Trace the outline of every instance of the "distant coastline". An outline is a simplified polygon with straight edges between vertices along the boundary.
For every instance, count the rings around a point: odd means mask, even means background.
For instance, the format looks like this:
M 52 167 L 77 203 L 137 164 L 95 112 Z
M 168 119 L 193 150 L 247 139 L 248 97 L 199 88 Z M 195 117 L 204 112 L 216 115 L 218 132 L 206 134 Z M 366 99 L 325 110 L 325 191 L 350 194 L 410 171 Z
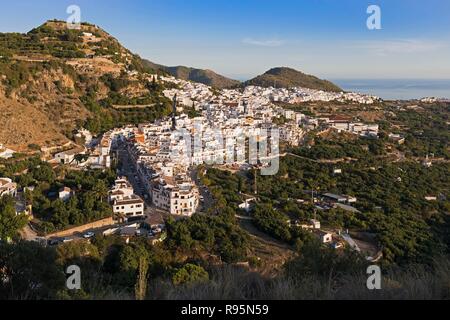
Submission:
M 351 91 L 375 95 L 386 100 L 404 100 L 419 99 L 425 97 L 450 98 L 450 79 L 446 80 L 408 79 L 375 79 L 333 79 L 332 81 L 347 91 Z

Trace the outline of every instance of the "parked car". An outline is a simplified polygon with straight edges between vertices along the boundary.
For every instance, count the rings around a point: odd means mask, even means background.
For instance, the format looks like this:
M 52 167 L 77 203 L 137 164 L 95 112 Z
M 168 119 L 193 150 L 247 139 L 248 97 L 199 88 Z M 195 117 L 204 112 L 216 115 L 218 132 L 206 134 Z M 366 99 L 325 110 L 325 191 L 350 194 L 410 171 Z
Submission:
M 96 235 L 95 234 L 94 232 L 88 232 L 84 234 L 83 237 L 83 238 L 88 239 L 92 238 Z

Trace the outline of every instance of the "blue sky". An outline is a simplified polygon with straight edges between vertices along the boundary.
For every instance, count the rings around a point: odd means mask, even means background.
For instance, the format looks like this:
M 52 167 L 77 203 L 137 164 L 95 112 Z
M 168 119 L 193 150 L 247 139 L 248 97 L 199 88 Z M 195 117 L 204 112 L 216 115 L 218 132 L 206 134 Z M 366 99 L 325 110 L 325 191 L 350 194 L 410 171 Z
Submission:
M 450 1 L 443 0 L 284 0 L 71 0 L 15 0 L 2 3 L 0 14 L 0 32 L 25 32 L 49 19 L 67 19 L 66 8 L 74 3 L 81 8 L 82 20 L 97 24 L 117 38 L 128 48 L 144 57 L 156 62 L 168 65 L 184 65 L 212 69 L 227 76 L 239 79 L 249 78 L 276 66 L 289 66 L 327 79 L 346 78 L 386 78 L 435 79 L 450 78 Z M 371 31 L 366 28 L 367 8 L 371 4 L 380 5 L 382 29 Z

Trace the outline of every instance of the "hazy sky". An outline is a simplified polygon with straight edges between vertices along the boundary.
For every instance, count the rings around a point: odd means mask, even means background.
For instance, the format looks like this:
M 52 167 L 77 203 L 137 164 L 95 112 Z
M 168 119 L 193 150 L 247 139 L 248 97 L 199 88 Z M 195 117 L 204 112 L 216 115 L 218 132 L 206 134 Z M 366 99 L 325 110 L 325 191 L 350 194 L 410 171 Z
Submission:
M 81 8 L 82 20 L 97 24 L 117 38 L 129 49 L 155 62 L 170 65 L 184 65 L 212 69 L 227 76 L 239 79 L 249 78 L 276 66 L 289 66 L 325 78 L 425 78 L 429 79 L 450 78 L 450 1 L 446 0 L 277 0 L 72 0 L 16 0 L 12 1 L 2 1 L 0 15 L 0 32 L 26 32 L 49 19 L 67 19 L 66 8 L 73 3 Z M 382 29 L 371 31 L 366 28 L 367 7 L 372 4 L 381 6 Z

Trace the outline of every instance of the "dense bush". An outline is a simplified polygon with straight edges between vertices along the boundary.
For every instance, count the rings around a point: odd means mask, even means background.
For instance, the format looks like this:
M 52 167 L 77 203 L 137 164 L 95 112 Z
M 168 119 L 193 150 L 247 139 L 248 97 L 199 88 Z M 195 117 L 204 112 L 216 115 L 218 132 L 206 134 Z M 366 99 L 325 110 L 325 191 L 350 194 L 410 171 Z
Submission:
M 356 208 L 362 213 L 357 213 L 340 210 L 318 211 L 317 216 L 325 226 L 341 229 L 345 228 L 368 231 L 377 234 L 377 240 L 384 254 L 387 263 L 430 262 L 433 256 L 449 252 L 450 248 L 447 234 L 450 225 L 447 214 L 450 207 L 447 195 L 450 189 L 450 183 L 447 173 L 450 169 L 447 163 L 436 164 L 430 168 L 425 168 L 419 163 L 411 162 L 389 163 L 367 152 L 358 162 L 333 164 L 323 164 L 288 156 L 282 159 L 278 174 L 274 176 L 258 176 L 258 196 L 261 206 L 257 206 L 254 215 L 257 226 L 263 231 L 277 238 L 291 243 L 295 242 L 292 235 L 294 228 L 288 228 L 286 221 L 290 219 L 306 221 L 314 216 L 313 206 L 300 204 L 297 200 L 310 200 L 312 188 L 320 193 L 329 192 L 357 196 Z M 208 169 L 208 174 L 204 180 L 209 183 L 216 199 L 221 199 L 225 208 L 234 206 L 240 201 L 238 184 L 248 186 L 253 184 L 253 174 L 249 173 L 244 181 L 239 182 L 242 176 Z M 431 195 L 438 196 L 438 201 L 426 201 L 425 197 Z M 332 174 L 335 167 L 341 168 L 343 173 L 339 175 Z
M 216 217 L 203 216 L 197 214 L 190 219 L 175 221 L 170 219 L 167 223 L 167 227 L 168 237 L 167 244 L 169 248 L 189 251 L 193 251 L 200 249 L 219 255 L 224 262 L 237 262 L 241 261 L 246 257 L 248 246 L 248 242 L 247 235 L 233 222 L 232 218 L 224 215 Z
M 18 232 L 23 229 L 26 224 L 28 220 L 26 216 L 20 215 L 16 215 L 15 201 L 12 197 L 4 196 L 0 198 L 0 241 L 7 241 L 15 238 L 18 236 Z
M 103 82 L 109 87 L 110 91 L 108 97 L 100 101 L 97 98 L 95 88 L 88 89 L 85 95 L 80 98 L 81 102 L 85 105 L 88 110 L 92 112 L 93 116 L 88 119 L 81 125 L 92 132 L 98 134 L 109 130 L 116 127 L 132 124 L 138 124 L 146 122 L 152 122 L 156 120 L 167 116 L 171 114 L 171 103 L 162 93 L 163 87 L 149 88 L 149 93 L 141 97 L 137 97 L 131 98 L 118 92 L 122 89 L 130 85 L 130 81 L 122 77 L 117 78 L 110 74 L 107 74 L 102 77 Z M 115 109 L 113 105 L 128 105 L 132 107 L 123 109 Z M 133 108 L 134 105 L 140 105 L 136 108 Z
M 100 169 L 87 172 L 69 172 L 62 181 L 55 181 L 38 180 L 42 181 L 35 189 L 31 195 L 33 206 L 34 216 L 45 222 L 40 226 L 42 231 L 48 233 L 58 230 L 62 230 L 71 226 L 75 226 L 84 224 L 112 216 L 112 210 L 107 201 L 107 193 L 115 178 L 115 173 L 111 170 L 101 171 Z M 57 193 L 62 186 L 69 187 L 75 194 L 71 196 L 69 200 L 65 202 L 56 197 Z
M 207 281 L 209 280 L 209 276 L 207 272 L 201 267 L 196 265 L 191 264 L 187 264 L 176 271 L 172 278 L 172 282 L 176 285 L 190 285 Z
M 336 251 L 312 245 L 304 247 L 301 254 L 286 265 L 285 271 L 274 277 L 265 277 L 257 273 L 232 266 L 211 266 L 207 268 L 210 280 L 206 280 L 206 274 L 197 267 L 196 272 L 184 273 L 181 279 L 200 278 L 204 281 L 195 281 L 188 286 L 174 285 L 171 274 L 180 268 L 170 269 L 167 274 L 152 272 L 148 278 L 148 289 L 145 296 L 149 299 L 192 300 L 230 299 L 237 300 L 251 300 L 278 299 L 285 300 L 310 299 L 449 299 L 449 259 L 445 257 L 434 261 L 431 266 L 411 265 L 401 269 L 393 268 L 383 268 L 383 290 L 367 290 L 366 261 L 353 252 L 345 252 L 338 255 Z M 0 244 L 0 276 L 5 280 L 0 282 L 0 299 L 117 299 L 134 299 L 133 286 L 137 279 L 137 271 L 130 267 L 128 282 L 123 282 L 124 270 L 134 264 L 134 258 L 124 260 L 121 251 L 126 250 L 128 256 L 135 257 L 144 251 L 150 256 L 149 263 L 150 269 L 154 269 L 154 265 L 162 263 L 168 267 L 171 263 L 161 255 L 159 248 L 134 243 L 127 245 L 117 237 L 95 239 L 92 244 L 77 242 L 65 244 L 56 251 L 51 248 L 43 248 L 34 243 Z M 83 271 L 82 291 L 68 291 L 65 285 L 64 268 L 74 263 L 81 267 Z M 107 269 L 107 264 L 116 265 L 117 270 Z

